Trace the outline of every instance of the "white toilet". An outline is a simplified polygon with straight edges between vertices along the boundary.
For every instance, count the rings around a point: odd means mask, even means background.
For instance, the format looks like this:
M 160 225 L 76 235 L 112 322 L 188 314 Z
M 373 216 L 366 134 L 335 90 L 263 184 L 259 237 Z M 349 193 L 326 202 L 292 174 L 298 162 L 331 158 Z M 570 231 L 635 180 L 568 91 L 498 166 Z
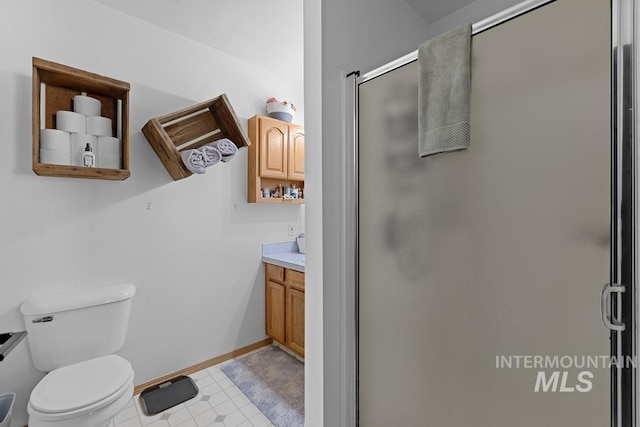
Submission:
M 33 388 L 28 405 L 29 427 L 104 427 L 113 425 L 113 418 L 126 406 L 133 394 L 134 373 L 130 363 L 114 353 L 121 348 L 125 341 L 132 298 L 136 291 L 135 286 L 128 284 L 81 290 L 30 298 L 20 306 L 25 319 L 28 340 L 34 365 L 38 369 L 49 373 Z

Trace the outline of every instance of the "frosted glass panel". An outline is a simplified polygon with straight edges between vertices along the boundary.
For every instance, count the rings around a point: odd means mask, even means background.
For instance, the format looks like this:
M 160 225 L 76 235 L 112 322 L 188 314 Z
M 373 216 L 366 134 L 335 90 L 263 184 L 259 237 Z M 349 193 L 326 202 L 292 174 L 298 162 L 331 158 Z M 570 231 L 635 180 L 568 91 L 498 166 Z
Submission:
M 473 37 L 471 149 L 420 159 L 417 154 L 417 63 L 410 64 L 359 85 L 359 414 L 361 427 L 393 426 L 476 427 L 604 426 L 609 424 L 609 369 L 604 363 L 588 369 L 580 367 L 582 357 L 609 356 L 609 334 L 600 322 L 599 293 L 609 279 L 610 163 L 609 5 L 601 0 L 569 0 L 555 2 Z M 551 357 L 534 367 L 514 366 L 519 355 Z M 554 368 L 553 357 L 572 356 L 571 366 Z M 495 366 L 501 355 L 514 364 L 511 368 Z

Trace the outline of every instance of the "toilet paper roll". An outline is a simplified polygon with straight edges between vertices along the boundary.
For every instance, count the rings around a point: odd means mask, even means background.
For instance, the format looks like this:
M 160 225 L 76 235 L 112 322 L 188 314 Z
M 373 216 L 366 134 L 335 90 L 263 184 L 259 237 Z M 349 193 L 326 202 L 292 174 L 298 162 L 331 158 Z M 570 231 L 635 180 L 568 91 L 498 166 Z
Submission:
M 85 133 L 98 136 L 113 136 L 112 129 L 112 123 L 111 119 L 105 117 L 95 116 L 86 116 L 86 123 L 87 129 Z
M 117 169 L 121 169 L 121 160 L 120 156 L 104 155 L 101 154 L 97 156 L 98 167 L 102 168 Z
M 70 153 L 69 151 L 53 149 L 40 149 L 40 163 L 66 165 L 70 165 Z
M 54 129 L 40 129 L 40 149 L 67 151 L 65 152 L 70 153 L 70 133 L 65 131 Z
M 71 165 L 76 166 L 83 166 L 83 153 L 79 152 L 72 152 L 70 153 L 71 159 Z
M 73 104 L 74 112 L 82 114 L 86 116 L 101 116 L 101 101 L 97 99 L 88 96 L 80 95 L 76 95 L 73 99 Z
M 61 110 L 56 112 L 56 128 L 59 130 L 63 130 L 68 132 L 77 133 L 86 133 L 86 116 L 81 114 L 69 111 L 65 111 Z
M 100 136 L 97 138 L 98 154 L 103 155 L 121 157 L 121 146 L 120 141 L 118 138 L 106 136 Z
M 93 153 L 96 154 L 97 150 L 97 136 L 81 133 L 75 133 L 71 135 L 71 152 L 75 154 L 76 153 L 83 153 L 88 142 L 91 148 Z

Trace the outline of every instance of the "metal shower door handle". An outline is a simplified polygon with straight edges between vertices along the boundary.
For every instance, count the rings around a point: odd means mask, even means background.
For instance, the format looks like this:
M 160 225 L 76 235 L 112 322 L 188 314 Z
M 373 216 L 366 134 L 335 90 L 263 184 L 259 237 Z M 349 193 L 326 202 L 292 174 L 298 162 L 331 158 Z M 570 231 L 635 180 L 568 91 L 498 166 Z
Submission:
M 612 316 L 610 310 L 610 295 L 613 293 L 620 293 L 625 292 L 625 286 L 619 286 L 615 284 L 610 284 L 606 283 L 601 293 L 601 311 L 602 321 L 605 326 L 609 329 L 615 331 L 625 331 L 625 324 L 612 319 Z

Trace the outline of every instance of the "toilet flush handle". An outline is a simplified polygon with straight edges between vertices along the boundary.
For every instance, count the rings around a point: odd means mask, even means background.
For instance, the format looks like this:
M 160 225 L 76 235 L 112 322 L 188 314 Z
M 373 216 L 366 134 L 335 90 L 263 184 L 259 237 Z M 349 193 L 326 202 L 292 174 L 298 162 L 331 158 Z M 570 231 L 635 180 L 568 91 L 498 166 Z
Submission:
M 50 322 L 53 320 L 53 316 L 45 316 L 40 318 L 32 320 L 32 323 L 45 323 Z

